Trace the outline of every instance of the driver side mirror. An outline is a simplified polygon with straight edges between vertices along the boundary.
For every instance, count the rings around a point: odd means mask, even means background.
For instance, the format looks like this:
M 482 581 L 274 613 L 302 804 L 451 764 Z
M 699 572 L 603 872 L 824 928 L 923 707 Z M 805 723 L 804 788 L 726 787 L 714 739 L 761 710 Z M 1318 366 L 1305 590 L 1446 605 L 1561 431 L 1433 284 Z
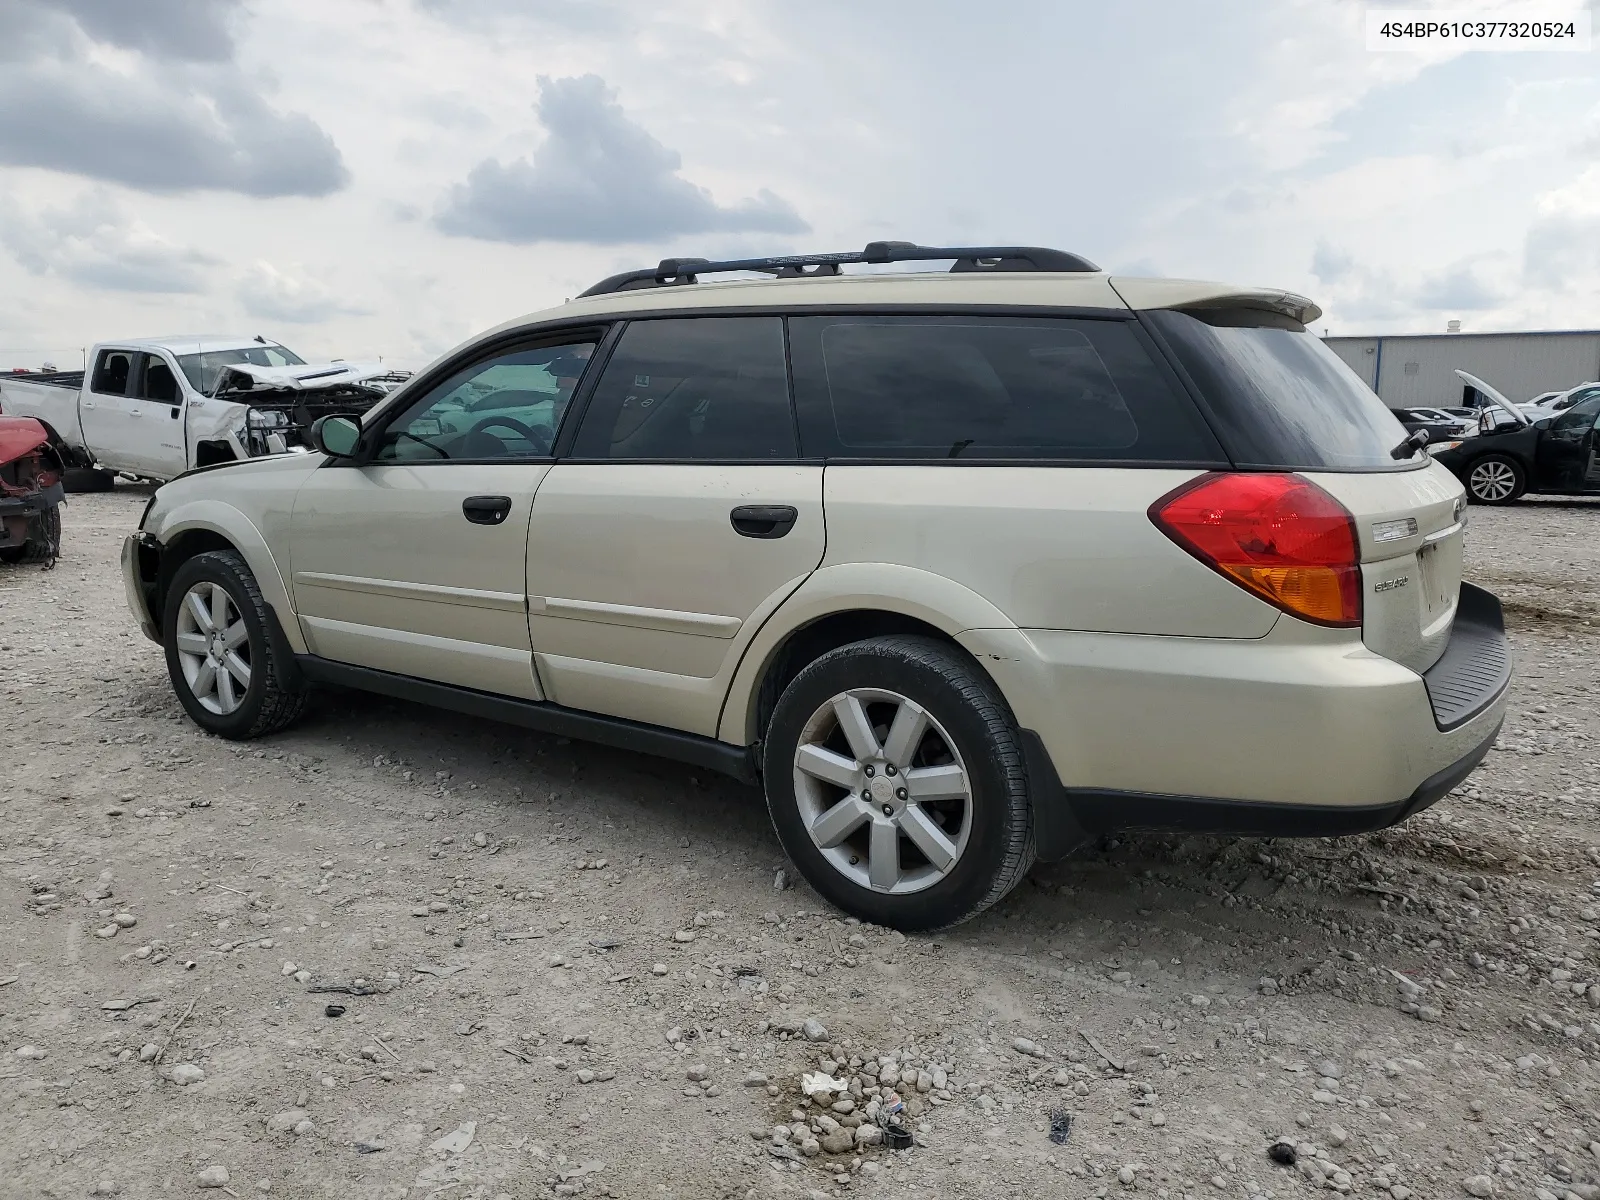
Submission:
M 1534 429 L 1543 430 L 1550 428 L 1554 423 L 1555 417 L 1544 417 L 1534 423 Z
M 334 458 L 353 458 L 359 446 L 362 430 L 359 422 L 349 416 L 329 415 L 316 419 L 309 432 L 309 437 L 316 449 Z

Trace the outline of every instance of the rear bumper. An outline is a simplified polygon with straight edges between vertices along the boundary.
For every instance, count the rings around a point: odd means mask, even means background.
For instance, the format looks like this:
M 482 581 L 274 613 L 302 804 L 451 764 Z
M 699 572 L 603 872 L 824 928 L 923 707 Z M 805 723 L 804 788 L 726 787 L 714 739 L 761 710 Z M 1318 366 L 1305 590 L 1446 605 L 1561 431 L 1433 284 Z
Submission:
M 1284 617 L 1265 638 L 1251 640 L 1172 638 L 1043 631 L 969 631 L 960 638 L 997 680 L 1029 738 L 1039 856 L 1057 858 L 1091 835 L 1127 828 L 1318 836 L 1374 830 L 1404 819 L 1455 787 L 1486 755 L 1502 723 L 1511 665 L 1498 602 L 1485 591 L 1463 584 L 1458 616 L 1444 657 L 1424 676 L 1373 653 L 1346 631 L 1318 629 Z

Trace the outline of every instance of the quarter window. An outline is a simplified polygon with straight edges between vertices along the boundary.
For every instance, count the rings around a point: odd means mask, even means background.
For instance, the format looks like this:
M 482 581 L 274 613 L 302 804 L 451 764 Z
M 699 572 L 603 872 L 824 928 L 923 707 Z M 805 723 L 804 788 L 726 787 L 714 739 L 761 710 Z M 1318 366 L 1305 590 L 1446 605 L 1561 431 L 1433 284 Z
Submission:
M 434 387 L 386 427 L 373 458 L 380 461 L 496 460 L 547 457 L 551 452 L 560 421 L 596 346 L 594 338 L 506 351 L 459 370 Z
M 775 317 L 706 317 L 636 321 L 627 326 L 595 389 L 573 448 L 575 459 L 697 461 L 766 461 L 794 459 L 796 443 L 786 375 L 782 321 Z
M 805 454 L 844 458 L 993 459 L 1058 459 L 1217 462 L 1221 452 L 1188 401 L 1176 392 L 1127 322 L 1039 318 L 842 316 L 791 318 L 790 335 Z

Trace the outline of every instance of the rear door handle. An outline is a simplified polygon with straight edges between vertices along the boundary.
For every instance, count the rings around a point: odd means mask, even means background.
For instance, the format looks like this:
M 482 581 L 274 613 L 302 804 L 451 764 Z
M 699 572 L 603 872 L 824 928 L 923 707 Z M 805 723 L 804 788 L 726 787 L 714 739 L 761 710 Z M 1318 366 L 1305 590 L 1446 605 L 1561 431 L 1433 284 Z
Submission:
M 512 507 L 512 501 L 509 496 L 470 496 L 462 501 L 463 516 L 470 522 L 486 525 L 497 525 L 505 521 Z
M 786 505 L 741 505 L 731 510 L 730 519 L 734 530 L 742 536 L 760 539 L 776 539 L 785 536 L 794 526 L 798 517 L 797 508 Z

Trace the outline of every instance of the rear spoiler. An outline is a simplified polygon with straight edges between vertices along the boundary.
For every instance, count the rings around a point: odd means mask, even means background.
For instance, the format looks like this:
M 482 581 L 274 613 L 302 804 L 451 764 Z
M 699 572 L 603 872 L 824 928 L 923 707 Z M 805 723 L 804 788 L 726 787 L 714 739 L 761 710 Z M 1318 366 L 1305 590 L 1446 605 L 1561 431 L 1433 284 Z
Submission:
M 1283 316 L 1307 326 L 1322 315 L 1320 307 L 1304 296 L 1277 289 L 1242 288 L 1214 282 L 1133 277 L 1113 277 L 1108 282 L 1128 306 L 1136 310 L 1159 309 L 1199 310 L 1204 309 L 1253 309 Z

